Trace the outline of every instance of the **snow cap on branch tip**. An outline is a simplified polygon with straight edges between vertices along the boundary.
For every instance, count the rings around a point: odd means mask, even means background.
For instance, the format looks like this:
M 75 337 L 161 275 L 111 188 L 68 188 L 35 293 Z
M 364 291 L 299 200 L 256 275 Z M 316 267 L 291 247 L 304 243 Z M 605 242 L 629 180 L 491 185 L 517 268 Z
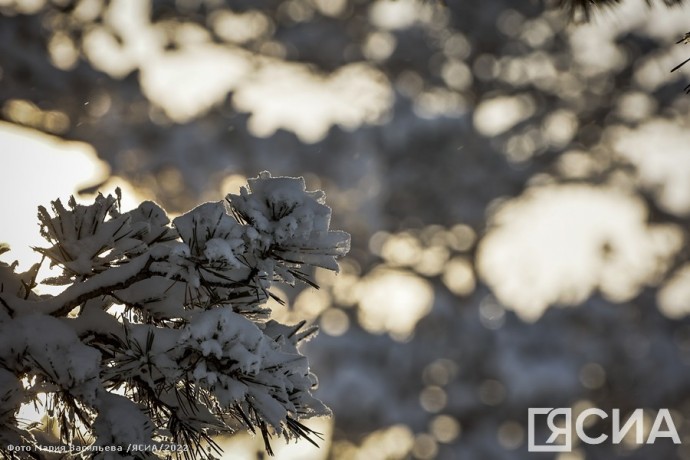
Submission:
M 0 362 L 16 375 L 23 373 L 28 369 L 37 370 L 54 384 L 73 395 L 90 404 L 94 403 L 97 391 L 101 388 L 99 376 L 101 361 L 101 354 L 97 349 L 83 344 L 72 328 L 62 321 L 47 315 L 34 314 L 20 317 L 0 324 Z
M 152 243 L 171 240 L 175 236 L 168 225 L 169 221 L 164 210 L 152 202 L 143 202 L 135 209 L 123 214 L 119 210 L 118 200 L 111 195 L 105 196 L 99 194 L 91 205 L 78 204 L 72 196 L 66 209 L 59 198 L 52 202 L 52 214 L 44 207 L 40 205 L 38 216 L 41 226 L 41 235 L 53 246 L 35 249 L 50 259 L 52 265 L 61 265 L 64 269 L 63 276 L 52 279 L 54 284 L 68 284 L 73 276 L 91 276 L 119 264 L 124 260 L 144 253 Z
M 223 201 L 205 203 L 174 219 L 173 224 L 183 242 L 189 246 L 192 256 L 203 257 L 207 248 L 207 243 L 211 240 L 217 239 L 226 240 L 231 247 L 238 248 L 242 243 L 241 237 L 243 233 L 243 228 L 235 219 L 228 214 Z M 211 243 L 212 247 L 218 243 Z
M 143 412 L 139 406 L 129 399 L 123 396 L 103 391 L 99 395 L 97 404 L 98 414 L 93 424 L 93 428 L 96 439 L 96 446 L 126 446 L 134 444 L 152 444 L 153 423 Z
M 189 369 L 191 380 L 209 390 L 223 407 L 233 408 L 240 407 L 247 413 L 258 416 L 279 435 L 288 426 L 290 414 L 306 413 L 323 415 L 329 413 L 323 404 L 312 396 L 311 392 L 317 380 L 309 371 L 308 362 L 296 349 L 296 338 L 284 336 L 293 336 L 302 325 L 290 327 L 271 322 L 265 326 L 256 324 L 228 308 L 217 308 L 197 313 L 191 321 L 183 330 L 178 340 L 190 360 Z
M 350 247 L 350 234 L 330 230 L 331 210 L 325 203 L 325 195 L 323 191 L 307 191 L 303 178 L 275 177 L 264 171 L 257 178 L 248 179 L 249 187 L 242 187 L 239 195 L 229 194 L 227 198 L 238 218 L 258 232 L 257 240 L 263 241 L 280 262 L 295 265 L 306 264 L 338 271 L 338 265 L 335 258 L 346 254 Z

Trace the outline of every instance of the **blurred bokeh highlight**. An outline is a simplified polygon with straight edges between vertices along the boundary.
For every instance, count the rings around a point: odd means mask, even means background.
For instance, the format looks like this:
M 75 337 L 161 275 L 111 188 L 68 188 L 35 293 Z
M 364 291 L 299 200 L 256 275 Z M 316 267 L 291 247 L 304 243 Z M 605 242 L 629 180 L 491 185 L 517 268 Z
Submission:
M 4 260 L 18 259 L 24 269 L 39 258 L 29 247 L 40 245 L 35 207 L 72 194 L 85 199 L 121 186 L 126 208 L 151 198 L 175 214 L 206 200 L 219 200 L 265 169 L 276 175 L 305 176 L 309 189 L 325 189 L 337 227 L 352 233 L 353 248 L 338 275 L 315 273 L 321 289 L 284 287 L 276 293 L 287 305 L 272 304 L 276 318 L 292 323 L 305 318 L 322 329 L 304 350 L 321 382 L 318 393 L 335 415 L 310 424 L 326 438 L 319 450 L 307 444 L 275 445 L 277 459 L 531 459 L 526 440 L 528 407 L 618 408 L 625 414 L 644 407 L 647 431 L 657 409 L 669 407 L 684 444 L 661 440 L 653 445 L 577 444 L 572 453 L 539 455 L 557 460 L 690 458 L 690 96 L 684 95 L 690 69 L 670 70 L 690 55 L 690 48 L 675 44 L 690 28 L 690 6 L 666 8 L 628 0 L 585 23 L 574 22 L 563 12 L 533 0 L 372 0 L 0 0 L 0 213 L 3 217 L 0 239 L 13 247 Z M 242 434 L 218 441 L 232 459 L 261 458 L 262 441 Z M 610 433 L 610 419 L 588 428 Z

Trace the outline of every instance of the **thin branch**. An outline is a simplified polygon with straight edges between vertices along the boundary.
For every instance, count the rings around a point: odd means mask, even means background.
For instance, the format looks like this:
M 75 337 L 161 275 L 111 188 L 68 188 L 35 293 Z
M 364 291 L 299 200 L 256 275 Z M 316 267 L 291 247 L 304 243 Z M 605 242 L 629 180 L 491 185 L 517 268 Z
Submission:
M 91 299 L 108 294 L 114 290 L 123 289 L 138 281 L 145 279 L 150 276 L 149 268 L 153 260 L 149 254 L 144 254 L 123 265 L 98 274 L 78 284 L 72 285 L 58 295 L 47 299 L 35 300 L 27 300 L 16 298 L 8 298 L 0 295 L 0 301 L 16 315 L 36 313 L 41 313 L 59 317 L 64 316 L 77 306 Z

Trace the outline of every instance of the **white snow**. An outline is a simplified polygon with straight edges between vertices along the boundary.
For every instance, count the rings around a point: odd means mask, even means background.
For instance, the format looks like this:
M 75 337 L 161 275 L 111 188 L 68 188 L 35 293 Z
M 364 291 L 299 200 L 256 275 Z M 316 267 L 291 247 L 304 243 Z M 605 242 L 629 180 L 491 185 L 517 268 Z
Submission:
M 226 264 L 232 268 L 240 268 L 241 264 L 235 256 L 234 250 L 243 244 L 242 240 L 238 239 L 231 240 L 227 240 L 219 238 L 213 238 L 205 242 L 204 255 L 210 262 L 218 261 Z
M 127 447 L 131 444 L 152 444 L 152 429 L 153 425 L 149 419 L 135 403 L 123 396 L 106 392 L 102 392 L 99 396 L 97 405 L 98 415 L 93 425 L 94 434 L 97 436 L 96 445 L 105 446 L 120 446 Z
M 263 357 L 264 348 L 263 344 L 264 336 L 260 329 L 251 321 L 227 308 L 217 308 L 212 310 L 201 312 L 196 315 L 180 337 L 180 341 L 183 345 L 199 349 L 203 356 L 215 355 L 218 359 L 225 357 L 231 358 L 236 362 L 231 369 L 238 369 L 247 374 L 255 374 L 259 371 Z
M 82 343 L 74 331 L 60 320 L 46 315 L 34 314 L 20 317 L 0 324 L 0 359 L 8 369 L 20 374 L 30 370 L 38 371 L 62 388 L 91 404 L 95 401 L 96 392 L 100 386 L 99 376 L 101 361 L 101 355 L 99 351 Z
M 325 205 L 325 195 L 322 191 L 312 192 L 306 191 L 306 187 L 303 179 L 286 177 L 274 178 L 267 172 L 262 172 L 258 178 L 248 179 L 249 187 L 242 187 L 239 195 L 228 195 L 230 202 L 259 234 L 265 236 L 263 240 L 255 238 L 253 231 L 251 241 L 260 241 L 266 246 L 273 243 L 274 251 L 287 261 L 313 265 L 337 271 L 338 266 L 334 258 L 348 252 L 350 245 L 349 235 L 343 232 L 329 231 L 331 209 Z

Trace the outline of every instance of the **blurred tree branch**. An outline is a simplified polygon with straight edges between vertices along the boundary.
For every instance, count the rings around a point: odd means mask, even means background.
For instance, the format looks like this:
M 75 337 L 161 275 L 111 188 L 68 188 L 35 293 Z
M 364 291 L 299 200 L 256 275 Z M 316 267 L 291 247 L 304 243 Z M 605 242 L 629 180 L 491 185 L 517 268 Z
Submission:
M 580 15 L 582 15 L 585 20 L 589 20 L 595 9 L 602 8 L 613 7 L 621 3 L 623 0 L 558 0 L 560 7 L 564 9 L 573 17 Z M 668 7 L 675 6 L 682 4 L 685 0 L 662 0 L 659 2 Z M 653 0 L 644 0 L 649 7 L 655 2 Z

